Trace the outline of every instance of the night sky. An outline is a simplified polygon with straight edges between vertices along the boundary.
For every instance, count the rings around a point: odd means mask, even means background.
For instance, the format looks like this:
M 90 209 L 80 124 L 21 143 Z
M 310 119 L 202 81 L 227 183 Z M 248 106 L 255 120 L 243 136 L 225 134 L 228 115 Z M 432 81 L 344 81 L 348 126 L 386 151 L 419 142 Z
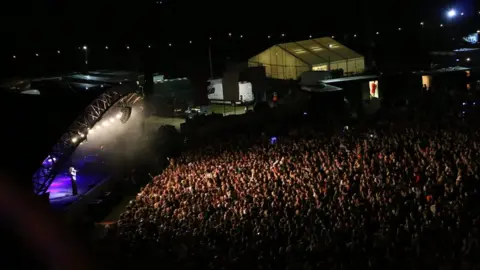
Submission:
M 460 39 L 462 35 L 480 28 L 479 4 L 472 0 L 448 1 L 291 1 L 196 1 L 192 0 L 92 1 L 52 1 L 39 0 L 35 1 L 2 1 L 0 30 L 3 37 L 0 57 L 7 70 L 4 75 L 55 73 L 80 69 L 85 57 L 79 46 L 88 45 L 90 67 L 143 70 L 147 59 L 156 71 L 173 76 L 180 76 L 200 72 L 208 72 L 208 45 L 211 44 L 215 72 L 220 73 L 228 61 L 244 60 L 276 43 L 305 39 L 309 37 L 333 36 L 340 42 L 365 55 L 375 58 L 376 62 L 389 66 L 398 61 L 411 62 L 407 58 L 417 58 L 420 65 L 428 60 L 418 58 L 430 49 L 446 49 L 455 45 L 445 40 Z M 445 15 L 451 7 L 465 14 L 450 22 Z M 438 27 L 442 23 L 446 24 L 444 28 Z M 104 46 L 110 46 L 107 53 Z M 425 27 L 419 26 L 423 20 Z M 282 39 L 281 33 L 287 34 Z

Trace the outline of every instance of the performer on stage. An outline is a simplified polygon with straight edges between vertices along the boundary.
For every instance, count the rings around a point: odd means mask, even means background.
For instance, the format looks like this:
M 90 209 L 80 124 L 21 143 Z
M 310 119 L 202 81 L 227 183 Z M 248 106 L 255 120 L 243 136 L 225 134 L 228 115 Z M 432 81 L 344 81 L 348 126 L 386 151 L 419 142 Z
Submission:
M 71 182 L 72 190 L 72 195 L 74 196 L 78 195 L 77 185 L 76 180 L 76 176 L 77 172 L 75 168 L 72 165 L 69 169 L 69 173 Z

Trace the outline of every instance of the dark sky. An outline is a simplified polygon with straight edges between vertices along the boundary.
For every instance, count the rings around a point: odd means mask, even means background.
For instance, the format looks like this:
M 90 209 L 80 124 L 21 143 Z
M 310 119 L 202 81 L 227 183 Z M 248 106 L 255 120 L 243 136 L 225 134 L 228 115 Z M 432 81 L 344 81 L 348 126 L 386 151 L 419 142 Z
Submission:
M 76 49 L 83 44 L 88 44 L 91 49 L 91 61 L 117 63 L 127 59 L 130 67 L 133 59 L 140 64 L 147 44 L 154 44 L 156 50 L 150 57 L 164 62 L 163 66 L 180 67 L 201 63 L 202 68 L 208 57 L 208 36 L 214 36 L 213 50 L 215 59 L 244 58 L 262 50 L 274 43 L 298 39 L 307 39 L 310 34 L 317 37 L 334 35 L 337 40 L 363 53 L 372 44 L 371 39 L 375 39 L 376 51 L 392 46 L 391 51 L 397 46 L 404 48 L 401 52 L 412 50 L 420 44 L 418 38 L 423 38 L 427 44 L 436 44 L 439 36 L 460 32 L 455 29 L 439 30 L 438 25 L 442 22 L 448 23 L 445 17 L 445 11 L 452 7 L 466 13 L 456 24 L 473 24 L 479 21 L 478 8 L 474 0 L 441 1 L 435 0 L 401 1 L 308 1 L 304 0 L 288 1 L 259 0 L 227 1 L 163 0 L 161 4 L 156 0 L 125 0 L 121 1 L 103 0 L 39 0 L 21 1 L 0 1 L 0 32 L 2 36 L 0 59 L 12 62 L 12 55 L 19 55 L 16 64 L 17 68 L 33 61 L 32 66 L 42 67 L 47 63 L 51 65 L 57 61 L 56 51 L 61 49 L 63 58 L 56 66 L 68 64 L 74 67 L 85 57 Z M 425 21 L 428 35 L 420 31 L 419 21 Z M 112 51 L 108 57 L 101 49 L 109 45 Z M 394 31 L 400 27 L 405 28 L 405 34 L 399 34 Z M 33 56 L 39 51 L 44 57 L 41 61 Z M 357 33 L 363 37 L 352 40 L 353 33 Z M 228 32 L 233 32 L 234 39 L 228 39 Z M 279 38 L 282 32 L 289 34 L 286 38 Z M 127 44 L 133 48 L 128 52 L 124 51 Z M 176 49 L 167 47 L 171 41 Z M 375 36 L 375 31 L 380 31 L 383 35 Z M 196 46 L 188 46 L 191 39 Z M 272 34 L 272 39 L 268 40 L 266 36 Z M 239 38 L 240 33 L 244 35 L 244 40 Z
M 171 35 L 185 35 L 206 34 L 217 32 L 235 31 L 239 32 L 252 31 L 288 30 L 301 28 L 323 32 L 337 32 L 362 27 L 369 18 L 375 26 L 395 26 L 442 16 L 442 11 L 451 6 L 457 6 L 469 11 L 474 6 L 467 0 L 463 0 L 455 2 L 432 0 L 406 1 L 397 0 L 387 1 L 313 1 L 300 0 L 294 1 L 253 0 L 233 1 L 163 0 L 161 5 L 158 0 L 125 0 L 121 1 L 103 0 L 64 0 L 23 0 L 19 1 L 2 1 L 1 15 L 2 21 L 1 30 L 17 36 L 22 33 L 36 34 L 36 38 L 47 37 L 56 39 L 60 33 L 64 39 L 68 37 L 72 39 L 113 38 L 118 39 L 134 37 L 149 38 L 143 29 L 148 29 L 159 39 L 163 33 Z

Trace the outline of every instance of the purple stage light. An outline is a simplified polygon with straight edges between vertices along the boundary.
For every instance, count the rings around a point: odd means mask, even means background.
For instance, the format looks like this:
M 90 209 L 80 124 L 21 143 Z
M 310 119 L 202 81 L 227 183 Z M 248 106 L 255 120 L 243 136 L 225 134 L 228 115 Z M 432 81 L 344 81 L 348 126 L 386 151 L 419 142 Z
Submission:
M 41 164 L 45 166 L 52 165 L 52 163 L 56 161 L 56 158 L 55 157 L 51 157 L 50 155 L 42 162 L 43 163 Z

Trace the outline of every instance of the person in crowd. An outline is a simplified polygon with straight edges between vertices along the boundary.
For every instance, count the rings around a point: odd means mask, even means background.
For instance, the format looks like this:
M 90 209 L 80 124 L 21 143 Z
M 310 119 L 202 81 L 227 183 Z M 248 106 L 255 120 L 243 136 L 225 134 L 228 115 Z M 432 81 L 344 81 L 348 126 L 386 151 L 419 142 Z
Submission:
M 479 153 L 480 133 L 474 130 L 436 129 L 420 126 L 416 128 L 358 131 L 350 129 L 332 136 L 301 129 L 295 136 L 279 137 L 273 145 L 267 137 L 242 137 L 226 142 L 219 142 L 185 153 L 142 189 L 135 200 L 131 202 L 107 238 L 114 244 L 117 255 L 134 262 L 137 267 L 142 264 L 174 269 L 459 269 L 479 269 L 480 181 Z

